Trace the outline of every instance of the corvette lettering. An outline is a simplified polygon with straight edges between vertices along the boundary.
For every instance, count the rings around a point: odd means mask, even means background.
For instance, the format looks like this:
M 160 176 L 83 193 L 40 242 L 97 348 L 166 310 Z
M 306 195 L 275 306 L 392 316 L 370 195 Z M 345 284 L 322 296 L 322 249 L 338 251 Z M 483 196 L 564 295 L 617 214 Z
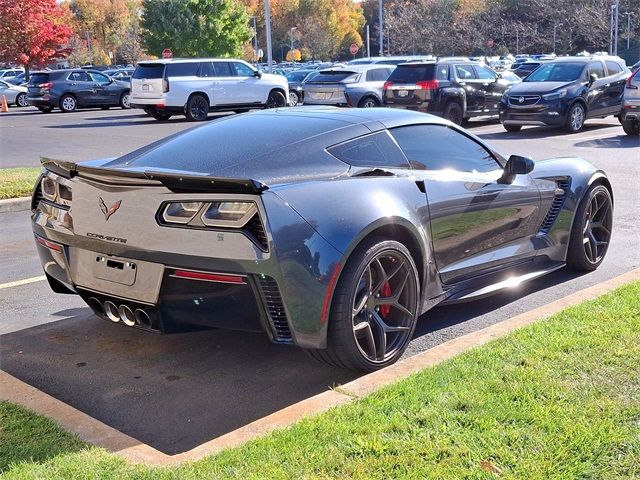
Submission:
M 96 238 L 102 240 L 118 243 L 122 243 L 123 244 L 127 243 L 127 239 L 119 238 L 120 237 L 106 236 L 101 234 L 93 233 L 90 232 L 86 234 L 87 237 Z

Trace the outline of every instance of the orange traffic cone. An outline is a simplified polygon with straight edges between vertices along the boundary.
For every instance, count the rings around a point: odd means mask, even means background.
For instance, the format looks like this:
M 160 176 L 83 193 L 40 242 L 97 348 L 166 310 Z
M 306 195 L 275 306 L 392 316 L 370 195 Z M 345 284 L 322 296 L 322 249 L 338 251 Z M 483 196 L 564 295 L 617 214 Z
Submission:
M 8 107 L 5 95 L 2 95 L 2 102 L 1 111 L 4 112 L 8 112 Z

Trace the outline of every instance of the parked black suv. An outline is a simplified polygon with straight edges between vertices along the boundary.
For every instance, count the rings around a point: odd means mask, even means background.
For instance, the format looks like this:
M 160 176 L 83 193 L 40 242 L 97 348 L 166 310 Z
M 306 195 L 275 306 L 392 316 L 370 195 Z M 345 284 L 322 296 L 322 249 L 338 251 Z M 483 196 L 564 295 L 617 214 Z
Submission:
M 611 115 L 619 116 L 621 111 L 622 97 L 626 81 L 630 73 L 623 60 L 617 57 L 594 56 L 592 57 L 565 57 L 543 64 L 525 78 L 523 82 L 514 86 L 502 96 L 500 107 L 500 119 L 506 131 L 519 131 L 523 125 L 544 125 L 562 127 L 573 133 L 581 130 L 586 119 L 591 118 L 604 118 Z
M 98 71 L 81 69 L 65 69 L 31 73 L 28 85 L 28 103 L 36 107 L 44 113 L 49 113 L 55 108 L 59 108 L 64 112 L 71 112 L 79 108 L 99 107 L 106 109 L 112 106 L 119 106 L 124 109 L 130 108 L 129 98 L 130 90 L 129 82 L 118 81 Z
M 432 62 L 415 62 L 398 65 L 385 83 L 383 91 L 383 104 L 389 107 L 416 110 L 441 116 L 457 124 L 461 124 L 467 119 L 479 116 L 498 115 L 500 98 L 509 86 L 499 81 L 500 75 L 488 67 L 476 62 L 460 59 Z

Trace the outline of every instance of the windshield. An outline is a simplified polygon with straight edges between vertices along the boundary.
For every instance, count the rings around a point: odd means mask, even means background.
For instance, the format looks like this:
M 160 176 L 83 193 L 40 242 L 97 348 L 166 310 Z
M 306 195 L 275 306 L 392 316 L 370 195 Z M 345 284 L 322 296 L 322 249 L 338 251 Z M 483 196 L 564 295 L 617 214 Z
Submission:
M 436 64 L 405 64 L 397 67 L 391 74 L 387 80 L 391 82 L 402 83 L 416 83 L 419 81 L 435 79 L 436 71 Z
M 524 81 L 529 82 L 571 82 L 580 79 L 585 65 L 584 63 L 570 63 L 558 63 L 544 64 L 527 77 Z

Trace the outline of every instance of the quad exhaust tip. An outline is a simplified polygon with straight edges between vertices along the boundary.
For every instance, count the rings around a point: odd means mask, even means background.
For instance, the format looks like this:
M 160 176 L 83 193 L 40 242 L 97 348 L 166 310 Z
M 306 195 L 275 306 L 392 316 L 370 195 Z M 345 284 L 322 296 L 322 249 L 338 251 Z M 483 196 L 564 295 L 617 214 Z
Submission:
M 111 301 L 107 301 L 105 302 L 104 303 L 104 312 L 108 319 L 116 323 L 120 321 L 120 316 L 118 311 L 118 307 L 112 302 Z
M 136 323 L 134 313 L 131 308 L 126 305 L 121 305 L 118 309 L 119 318 L 125 325 L 130 326 L 134 326 Z
M 118 306 L 113 302 L 108 300 L 103 303 L 96 297 L 90 297 L 87 301 L 88 305 L 99 315 L 104 316 L 115 323 L 122 321 L 124 324 L 131 327 L 136 326 L 147 329 L 154 330 L 154 322 L 151 313 L 147 310 L 140 308 L 134 310 L 126 304 L 122 304 Z
M 101 315 L 105 314 L 103 305 L 97 298 L 93 297 L 91 297 L 87 302 L 92 310 L 97 313 Z
M 145 310 L 141 309 L 136 309 L 134 315 L 135 321 L 138 325 L 142 327 L 152 329 L 152 321 L 150 316 Z

